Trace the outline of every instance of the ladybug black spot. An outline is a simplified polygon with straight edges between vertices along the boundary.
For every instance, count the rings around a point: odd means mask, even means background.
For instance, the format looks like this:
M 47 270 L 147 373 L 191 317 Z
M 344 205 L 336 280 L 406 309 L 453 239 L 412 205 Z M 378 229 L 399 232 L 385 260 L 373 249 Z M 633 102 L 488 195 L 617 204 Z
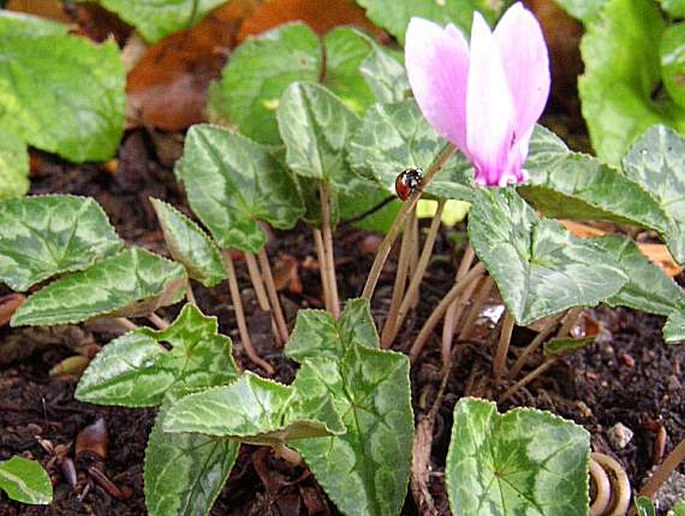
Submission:
M 423 169 L 416 167 L 411 167 L 406 169 L 397 176 L 395 183 L 395 189 L 398 198 L 403 201 L 407 200 L 410 196 L 418 187 L 422 181 L 423 177 Z

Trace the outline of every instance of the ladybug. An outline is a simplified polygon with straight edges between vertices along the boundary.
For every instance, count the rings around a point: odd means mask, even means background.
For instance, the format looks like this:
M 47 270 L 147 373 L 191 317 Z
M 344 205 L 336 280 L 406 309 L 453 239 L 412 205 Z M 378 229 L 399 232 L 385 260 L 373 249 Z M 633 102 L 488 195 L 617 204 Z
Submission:
M 398 198 L 403 201 L 407 200 L 410 196 L 418 187 L 422 181 L 423 177 L 423 170 L 418 167 L 411 167 L 406 169 L 398 175 L 395 181 L 395 190 Z

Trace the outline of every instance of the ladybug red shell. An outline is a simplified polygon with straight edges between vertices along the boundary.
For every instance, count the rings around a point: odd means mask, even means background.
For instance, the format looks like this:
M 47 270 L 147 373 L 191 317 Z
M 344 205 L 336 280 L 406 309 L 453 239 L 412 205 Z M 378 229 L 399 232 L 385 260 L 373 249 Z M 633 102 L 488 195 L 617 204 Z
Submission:
M 406 169 L 398 175 L 395 181 L 395 189 L 398 198 L 403 201 L 407 200 L 410 196 L 419 186 L 423 178 L 423 169 L 416 167 L 411 167 Z

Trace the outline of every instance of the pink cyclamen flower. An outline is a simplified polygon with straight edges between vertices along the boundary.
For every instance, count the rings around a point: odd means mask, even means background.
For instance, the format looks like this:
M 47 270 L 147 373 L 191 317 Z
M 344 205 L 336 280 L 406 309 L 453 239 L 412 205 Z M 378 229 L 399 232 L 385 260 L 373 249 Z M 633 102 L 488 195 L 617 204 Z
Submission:
M 545 106 L 550 91 L 550 78 L 548 54 L 540 25 L 532 13 L 524 8 L 520 2 L 510 7 L 492 32 L 480 13 L 474 13 L 470 46 L 460 31 L 452 25 L 443 28 L 432 22 L 419 18 L 411 18 L 406 35 L 405 61 L 410 84 L 417 102 L 424 116 L 439 133 L 458 147 L 473 163 L 475 171 L 475 182 L 480 185 L 499 186 L 526 181 L 527 174 L 523 167 L 533 129 Z

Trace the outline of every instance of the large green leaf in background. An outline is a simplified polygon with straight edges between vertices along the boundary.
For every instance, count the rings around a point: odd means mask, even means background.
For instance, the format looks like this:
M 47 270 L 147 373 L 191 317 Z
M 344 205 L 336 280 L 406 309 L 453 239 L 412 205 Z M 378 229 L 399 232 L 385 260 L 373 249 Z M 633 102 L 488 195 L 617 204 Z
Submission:
M 601 159 L 612 164 L 617 164 L 623 155 L 637 138 L 652 125 L 662 123 L 685 132 L 685 110 L 663 95 L 653 100 L 653 95 L 661 80 L 659 49 L 661 37 L 666 25 L 657 5 L 651 0 L 611 0 L 601 12 L 598 20 L 590 24 L 581 44 L 581 50 L 586 71 L 579 81 L 579 91 L 582 103 L 582 108 L 594 148 Z
M 110 224 L 102 208 L 91 198 L 63 195 L 48 195 L 0 201 L 0 280 L 15 290 L 24 291 L 39 282 L 61 273 L 86 269 L 98 260 L 118 252 L 123 244 Z
M 177 163 L 175 171 L 178 178 L 184 183 L 191 208 L 212 234 L 221 248 L 233 247 L 248 252 L 257 253 L 266 242 L 266 236 L 259 222 L 264 221 L 279 229 L 291 229 L 304 212 L 298 190 L 288 170 L 270 154 L 269 148 L 219 127 L 210 125 L 195 125 L 188 131 L 183 158 Z
M 508 0 L 503 2 L 489 2 L 485 0 L 440 0 L 393 0 L 391 5 L 385 0 L 357 0 L 357 3 L 366 8 L 369 19 L 392 34 L 403 45 L 407 26 L 412 16 L 417 16 L 435 21 L 443 25 L 450 23 L 455 24 L 467 34 L 469 33 L 474 11 L 479 11 L 493 25 L 505 8 L 512 3 Z
M 589 155 L 572 152 L 554 133 L 538 125 L 531 140 L 529 156 L 525 166 L 530 174 L 530 181 L 518 188 L 519 193 L 538 210 L 548 217 L 582 220 L 607 220 L 635 225 L 665 233 L 669 224 L 665 213 L 658 201 L 638 182 L 629 178 L 616 168 L 605 165 Z
M 583 22 L 586 25 L 594 21 L 598 16 L 601 10 L 610 0 L 556 0 L 554 1 L 572 16 Z
M 238 454 L 239 442 L 193 433 L 164 433 L 162 425 L 173 399 L 167 397 L 158 414 L 148 440 L 145 456 L 144 472 L 146 508 L 150 516 L 160 516 L 207 515 L 227 480 Z
M 660 48 L 661 65 L 664 85 L 672 99 L 682 107 L 685 107 L 685 23 L 680 22 L 669 27 L 663 32 Z
M 116 317 L 132 317 L 145 316 L 160 307 L 176 303 L 184 296 L 187 280 L 184 268 L 180 265 L 140 248 L 133 248 L 99 262 L 86 270 L 77 272 L 54 282 L 29 297 L 11 318 L 11 326 L 36 325 L 52 325 L 82 322 L 99 316 Z
M 216 318 L 204 316 L 195 305 L 187 304 L 175 321 L 167 328 L 161 331 L 155 331 L 148 328 L 141 328 L 116 339 L 108 344 L 91 362 L 81 378 L 75 394 L 77 399 L 96 404 L 141 407 L 159 405 L 165 394 L 174 389 L 184 391 L 224 384 L 238 377 L 238 370 L 232 357 L 231 338 L 217 333 L 218 325 Z
M 212 9 L 228 1 L 227 0 L 97 0 L 103 7 L 115 13 L 123 20 L 135 27 L 148 43 L 154 43 L 168 35 L 191 27 L 200 21 Z M 91 0 L 76 0 L 80 2 L 85 2 Z
M 290 85 L 283 93 L 277 115 L 280 134 L 286 146 L 286 163 L 292 171 L 301 176 L 322 181 L 335 191 L 348 191 L 355 177 L 345 159 L 344 152 L 346 143 L 360 124 L 360 119 L 326 88 L 314 83 L 297 82 Z
M 454 515 L 477 515 L 484 514 L 508 516 L 521 515 L 560 516 L 589 514 L 588 476 L 590 455 L 590 441 L 588 432 L 578 425 L 547 412 L 528 408 L 516 408 L 503 415 L 498 414 L 495 403 L 472 398 L 463 398 L 455 405 L 453 426 L 445 471 L 450 505 Z
M 200 227 L 172 206 L 160 200 L 152 198 L 151 203 L 157 214 L 167 246 L 174 259 L 184 265 L 190 277 L 199 281 L 206 287 L 211 287 L 215 286 L 227 277 L 221 254 L 215 243 L 210 239 Z
M 593 243 L 573 236 L 555 220 L 538 218 L 532 208 L 523 201 L 512 188 L 502 189 L 478 189 L 470 212 L 468 230 L 471 243 L 477 255 L 484 263 L 497 284 L 508 309 L 519 325 L 527 325 L 540 318 L 557 313 L 574 306 L 593 306 L 617 293 L 628 279 L 612 255 Z
M 261 142 L 274 144 L 280 141 L 276 118 L 281 95 L 292 82 L 301 81 L 320 82 L 340 97 L 349 109 L 360 115 L 375 99 L 374 92 L 360 69 L 361 65 L 369 66 L 368 59 L 376 52 L 386 52 L 371 39 L 361 32 L 346 27 L 338 28 L 328 33 L 322 41 L 308 26 L 297 23 L 282 26 L 245 42 L 232 55 L 220 81 L 212 84 L 209 93 L 208 105 L 210 120 L 237 126 L 242 134 Z M 391 70 L 397 74 L 399 70 L 395 67 Z
M 28 178 L 29 172 L 29 160 L 27 152 L 27 146 L 23 138 L 7 132 L 0 130 L 0 199 L 24 196 L 29 191 L 30 183 Z
M 391 193 L 395 193 L 395 180 L 398 174 L 408 167 L 415 166 L 427 169 L 444 147 L 446 141 L 439 136 L 424 118 L 414 100 L 385 104 L 376 104 L 369 109 L 359 130 L 349 143 L 348 148 L 350 165 L 361 178 L 374 182 Z M 427 193 L 440 197 L 470 200 L 473 192 L 472 171 L 471 163 L 461 154 L 457 154 L 446 165 L 426 188 Z
M 8 460 L 0 462 L 0 491 L 4 490 L 9 498 L 27 504 L 48 504 L 52 501 L 53 491 L 51 480 L 47 473 L 38 462 L 21 457 L 15 456 Z
M 262 378 L 248 371 L 230 384 L 209 389 L 183 397 L 171 406 L 164 420 L 164 431 L 169 432 L 192 432 L 213 436 L 230 438 L 238 441 L 260 445 L 283 445 L 290 441 L 339 434 L 345 431 L 329 397 L 317 397 L 312 404 L 307 401 L 309 394 L 306 389 L 299 392 L 293 387 Z
M 674 18 L 681 18 L 685 17 L 685 0 L 659 0 L 661 7 L 669 14 Z
M 330 395 L 347 431 L 342 435 L 298 441 L 291 443 L 302 455 L 318 481 L 341 511 L 350 515 L 393 515 L 398 513 L 404 501 L 411 463 L 411 444 L 413 436 L 413 422 L 407 356 L 377 349 L 379 341 L 367 300 L 357 299 L 349 302 L 339 320 L 335 323 L 330 315 L 318 310 L 301 310 L 293 333 L 286 347 L 286 354 L 302 364 L 293 386 L 310 397 L 323 399 Z
M 666 231 L 661 232 L 674 259 L 681 264 L 685 264 L 685 138 L 664 126 L 652 127 L 635 145 L 624 158 L 622 163 L 627 176 L 642 185 L 658 202 L 668 218 Z
M 109 159 L 114 155 L 123 132 L 125 99 L 124 91 L 125 77 L 118 47 L 114 41 L 97 45 L 85 39 L 68 34 L 69 26 L 32 17 L 0 11 L 0 128 L 22 137 L 31 145 L 76 162 Z

